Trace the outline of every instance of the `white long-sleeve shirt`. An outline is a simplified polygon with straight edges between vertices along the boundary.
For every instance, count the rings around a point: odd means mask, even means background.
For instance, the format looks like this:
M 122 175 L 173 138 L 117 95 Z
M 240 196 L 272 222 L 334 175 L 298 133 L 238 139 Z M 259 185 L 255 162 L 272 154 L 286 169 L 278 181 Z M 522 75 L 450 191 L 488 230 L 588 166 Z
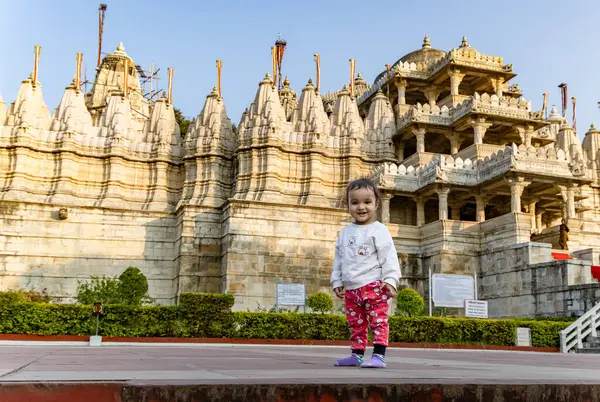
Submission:
M 351 224 L 340 231 L 336 244 L 336 250 L 332 275 L 330 280 L 333 288 L 345 286 L 349 290 L 356 289 L 375 281 L 380 280 L 391 285 L 397 289 L 401 273 L 397 255 L 393 240 L 387 227 L 383 224 L 377 221 L 367 225 Z

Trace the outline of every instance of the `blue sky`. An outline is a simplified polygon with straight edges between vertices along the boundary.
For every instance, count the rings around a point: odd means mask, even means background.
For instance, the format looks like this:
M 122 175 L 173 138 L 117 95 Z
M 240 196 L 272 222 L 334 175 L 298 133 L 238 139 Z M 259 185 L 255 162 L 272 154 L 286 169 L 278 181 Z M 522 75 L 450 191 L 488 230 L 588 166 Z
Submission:
M 259 81 L 271 68 L 270 48 L 280 32 L 288 43 L 283 68 L 298 94 L 309 78 L 314 78 L 314 52 L 321 54 L 321 82 L 322 92 L 341 88 L 349 80 L 349 58 L 355 58 L 358 71 L 371 83 L 385 65 L 420 47 L 425 33 L 429 35 L 433 47 L 448 50 L 459 45 L 463 35 L 467 36 L 470 44 L 482 53 L 503 57 L 518 75 L 512 82 L 517 82 L 536 109 L 541 109 L 543 92 L 549 92 L 550 104 L 560 105 L 559 82 L 568 83 L 568 97 L 577 96 L 577 130 L 582 137 L 592 121 L 600 123 L 600 26 L 600 2 L 594 0 L 560 1 L 556 0 L 452 1 L 312 1 L 117 1 L 103 0 L 107 5 L 103 51 L 111 52 L 122 39 L 128 54 L 139 64 L 147 68 L 153 60 L 166 77 L 166 67 L 174 67 L 173 103 L 191 118 L 201 111 L 206 96 L 216 83 L 215 59 L 223 59 L 222 91 L 228 113 L 234 123 L 238 124 L 242 111 L 252 102 Z M 81 0 L 31 1 L 0 0 L 0 92 L 6 103 L 14 101 L 20 82 L 32 71 L 33 45 L 42 45 L 39 78 L 43 86 L 45 102 L 52 110 L 57 106 L 65 86 L 71 81 L 74 73 L 76 52 L 83 52 L 89 79 L 93 76 L 97 49 L 98 1 Z

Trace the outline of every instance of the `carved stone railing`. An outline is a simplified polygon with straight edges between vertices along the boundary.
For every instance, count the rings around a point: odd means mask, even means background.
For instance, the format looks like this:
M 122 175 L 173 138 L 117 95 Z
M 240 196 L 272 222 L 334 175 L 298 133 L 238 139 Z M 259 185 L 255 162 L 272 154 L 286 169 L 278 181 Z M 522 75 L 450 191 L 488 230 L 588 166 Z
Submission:
M 502 57 L 490 56 L 480 53 L 471 48 L 459 48 L 457 49 L 453 49 L 446 54 L 446 56 L 430 66 L 429 71 L 430 75 L 433 75 L 442 69 L 452 61 L 454 65 L 458 65 L 476 67 L 501 72 L 508 72 L 512 71 L 511 65 L 503 65 L 503 61 Z
M 487 144 L 473 144 L 461 150 L 453 156 L 458 157 L 464 159 L 482 159 L 486 157 L 496 153 L 501 150 L 503 150 L 507 147 L 501 145 Z
M 448 126 L 451 125 L 453 120 L 451 114 L 450 109 L 445 106 L 441 108 L 436 105 L 432 106 L 428 104 L 422 105 L 418 102 L 416 106 L 411 107 L 409 111 L 397 121 L 397 130 L 401 131 L 409 125 L 413 123 L 422 123 L 427 124 Z
M 513 144 L 479 160 L 473 161 L 469 158 L 455 157 L 439 154 L 435 154 L 427 164 L 421 167 L 414 167 L 405 163 L 398 165 L 391 163 L 386 163 L 384 167 L 378 167 L 374 173 L 387 188 L 399 191 L 413 191 L 434 183 L 444 183 L 468 186 L 474 186 L 486 181 L 503 176 L 511 170 L 550 176 L 565 177 L 572 177 L 565 153 L 561 150 L 555 152 L 553 148 L 528 149 L 523 146 L 518 147 Z M 410 171 L 410 181 L 406 178 Z
M 464 102 L 456 106 L 452 110 L 453 121 L 456 121 L 468 114 L 473 113 L 480 113 L 492 116 L 505 117 L 517 119 L 529 120 L 532 118 L 531 113 L 531 101 L 527 102 L 523 97 L 519 102 L 514 98 L 499 97 L 495 94 L 491 95 L 485 93 L 482 95 L 476 94 Z
M 424 152 L 420 153 L 417 152 L 400 162 L 406 167 L 411 166 L 415 167 L 427 165 L 433 158 L 437 154 Z

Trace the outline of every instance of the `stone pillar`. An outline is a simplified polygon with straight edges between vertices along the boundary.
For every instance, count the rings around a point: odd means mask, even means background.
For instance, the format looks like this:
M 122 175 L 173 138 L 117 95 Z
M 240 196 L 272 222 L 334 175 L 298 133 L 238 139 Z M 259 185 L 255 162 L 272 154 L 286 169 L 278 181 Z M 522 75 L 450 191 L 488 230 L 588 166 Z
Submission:
M 508 184 L 509 182 L 511 193 L 511 212 L 521 212 L 521 197 L 523 192 L 525 188 L 529 183 L 524 181 L 523 177 L 518 177 L 512 178 L 507 179 Z
M 450 188 L 442 188 L 437 191 L 437 192 L 439 200 L 439 220 L 447 220 L 448 218 L 448 195 L 450 191 Z
M 404 160 L 404 153 L 405 145 L 403 141 L 399 140 L 398 140 L 395 145 L 395 155 L 398 162 L 400 162 Z
M 421 226 L 425 224 L 425 201 L 424 197 L 420 196 L 415 197 L 415 198 L 417 213 L 417 217 L 416 224 L 417 226 Z
M 455 203 L 451 203 L 450 205 L 451 211 L 451 219 L 454 220 L 460 220 L 460 209 L 462 205 L 462 204 Z
M 569 185 L 567 188 L 567 198 L 566 209 L 567 219 L 570 218 L 575 218 L 576 216 L 575 201 L 574 194 L 575 196 L 575 189 L 573 185 Z
M 479 222 L 484 222 L 485 220 L 485 212 L 486 200 L 483 195 L 475 195 L 476 205 L 476 221 Z
M 450 141 L 451 149 L 450 153 L 453 155 L 459 152 L 460 146 L 464 140 L 461 135 L 460 133 L 453 133 L 449 135 L 446 135 L 447 137 Z
M 514 128 L 517 132 L 520 138 L 523 145 L 528 148 L 532 147 L 532 138 L 534 130 L 533 126 L 529 125 L 525 126 L 515 126 Z
M 486 123 L 486 117 L 476 117 L 471 119 L 470 117 L 469 122 L 473 129 L 474 133 L 474 143 L 479 145 L 483 144 L 483 140 L 486 130 L 493 124 L 489 123 Z
M 536 212 L 536 204 L 538 200 L 534 198 L 533 198 L 529 200 L 528 205 L 528 211 L 531 216 L 531 231 L 532 233 L 536 233 L 538 229 L 537 227 Z
M 402 79 L 396 82 L 396 86 L 398 91 L 398 105 L 405 105 L 406 103 L 406 88 L 408 84 L 406 80 Z
M 543 229 L 543 214 L 544 210 L 540 208 L 537 208 L 536 211 L 536 227 L 537 233 L 541 233 Z
M 424 91 L 423 92 L 428 101 L 430 106 L 435 106 L 438 98 L 441 91 L 436 85 L 431 85 L 422 90 Z
M 453 95 L 459 95 L 459 86 L 463 79 L 465 75 L 465 74 L 460 73 L 460 70 L 456 69 L 448 69 L 448 74 L 450 78 L 450 94 Z
M 392 197 L 393 199 L 393 195 L 388 193 L 384 193 L 380 195 L 381 201 L 381 222 L 385 224 L 390 222 L 390 201 Z
M 417 142 L 417 147 L 416 145 L 417 151 L 416 149 L 417 153 L 421 153 L 425 152 L 425 137 L 426 129 L 418 127 L 413 127 L 412 130 L 414 135 L 415 135 Z
M 488 77 L 493 88 L 495 92 L 495 93 L 498 97 L 502 97 L 503 93 L 504 77 Z

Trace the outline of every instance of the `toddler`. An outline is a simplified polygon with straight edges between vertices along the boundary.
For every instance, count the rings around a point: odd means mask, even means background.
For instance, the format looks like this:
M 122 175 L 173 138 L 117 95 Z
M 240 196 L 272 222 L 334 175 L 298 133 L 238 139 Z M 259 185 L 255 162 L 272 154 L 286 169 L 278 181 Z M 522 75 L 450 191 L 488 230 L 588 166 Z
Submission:
M 346 198 L 348 210 L 355 222 L 340 231 L 336 244 L 336 250 L 331 281 L 335 294 L 341 299 L 345 298 L 346 314 L 351 331 L 351 356 L 335 361 L 335 366 L 359 366 L 365 368 L 386 368 L 385 353 L 388 342 L 389 327 L 387 318 L 388 300 L 397 295 L 397 288 L 401 274 L 396 251 L 392 238 L 386 226 L 376 220 L 376 212 L 380 205 L 379 191 L 375 183 L 365 178 L 350 182 L 346 190 Z M 368 328 L 369 324 L 373 333 L 373 354 L 370 360 L 363 360 L 368 338 Z

